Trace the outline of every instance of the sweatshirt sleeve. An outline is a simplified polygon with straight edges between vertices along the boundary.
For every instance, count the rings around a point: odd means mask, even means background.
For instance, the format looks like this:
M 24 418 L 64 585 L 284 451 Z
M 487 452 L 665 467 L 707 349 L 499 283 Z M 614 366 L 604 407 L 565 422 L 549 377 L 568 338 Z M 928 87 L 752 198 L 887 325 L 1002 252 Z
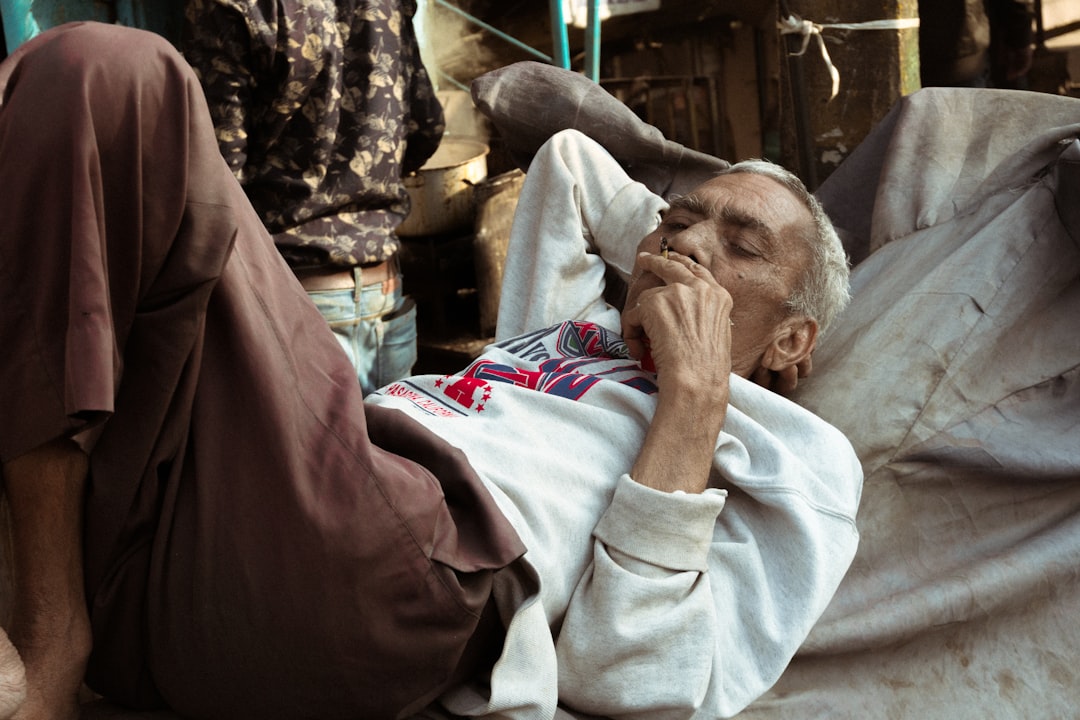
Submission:
M 554 135 L 538 152 L 529 167 L 514 218 L 503 277 L 496 340 L 503 340 L 568 320 L 590 321 L 619 332 L 619 312 L 604 301 L 605 277 L 608 266 L 624 280 L 628 278 L 638 243 L 657 226 L 659 212 L 667 205 L 643 185 L 632 180 L 604 148 L 576 131 L 568 130 Z
M 612 503 L 594 530 L 594 562 L 579 584 L 566 613 L 557 644 L 560 700 L 572 708 L 611 717 L 686 718 L 693 708 L 700 706 L 710 684 L 717 610 L 707 576 L 708 558 L 716 519 L 724 506 L 726 492 L 713 489 L 701 494 L 667 493 L 648 488 L 623 475 L 618 482 Z M 658 682 L 658 658 L 681 675 L 678 683 Z
M 830 601 L 853 558 L 858 538 L 854 519 L 863 477 L 856 457 L 844 437 L 801 409 L 742 380 L 733 383 L 733 395 L 759 419 L 776 416 L 764 425 L 732 406 L 715 454 L 713 483 L 728 490 L 709 489 L 702 494 L 668 494 L 637 484 L 626 474 L 619 479 L 610 505 L 593 530 L 593 560 L 574 590 L 556 641 L 560 701 L 573 710 L 615 719 L 721 718 L 737 714 L 776 682 Z

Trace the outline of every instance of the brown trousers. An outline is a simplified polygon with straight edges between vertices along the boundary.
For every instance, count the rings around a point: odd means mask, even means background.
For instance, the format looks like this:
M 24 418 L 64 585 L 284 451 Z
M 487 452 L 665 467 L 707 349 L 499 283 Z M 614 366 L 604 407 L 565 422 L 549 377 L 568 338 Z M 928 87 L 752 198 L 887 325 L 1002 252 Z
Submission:
M 87 681 L 106 697 L 137 707 L 166 706 L 198 718 L 389 718 L 425 705 L 466 665 L 466 645 L 497 642 L 497 635 L 472 637 L 489 598 L 493 571 L 515 560 L 524 548 L 460 453 L 398 413 L 364 406 L 354 373 L 325 324 L 282 260 L 220 156 L 199 84 L 182 58 L 162 39 L 144 31 L 89 23 L 61 26 L 21 46 L 0 68 L 0 458 L 7 460 L 54 438 L 97 427 L 86 500 L 86 588 L 95 640 Z

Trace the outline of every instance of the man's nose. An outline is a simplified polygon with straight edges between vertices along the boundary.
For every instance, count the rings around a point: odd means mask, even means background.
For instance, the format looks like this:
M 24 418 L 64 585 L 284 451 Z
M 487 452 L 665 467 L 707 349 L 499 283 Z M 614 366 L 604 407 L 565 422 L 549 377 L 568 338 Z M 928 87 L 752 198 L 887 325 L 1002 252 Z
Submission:
M 687 257 L 699 264 L 708 265 L 711 255 L 707 229 L 702 227 L 703 223 L 699 223 L 683 229 L 668 238 L 669 249 Z

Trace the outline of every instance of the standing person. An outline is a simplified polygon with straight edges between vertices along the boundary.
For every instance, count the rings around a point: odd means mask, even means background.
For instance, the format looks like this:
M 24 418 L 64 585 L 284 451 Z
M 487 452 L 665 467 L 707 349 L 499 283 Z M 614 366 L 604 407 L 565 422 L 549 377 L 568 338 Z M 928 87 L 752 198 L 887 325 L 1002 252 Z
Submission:
M 409 201 L 401 177 L 418 169 L 435 152 L 444 130 L 444 115 L 420 56 L 413 24 L 417 0 L 188 0 L 181 45 L 206 94 L 221 151 L 282 253 L 349 355 L 365 393 L 410 373 L 417 354 L 415 303 L 403 293 L 396 228 L 409 212 Z

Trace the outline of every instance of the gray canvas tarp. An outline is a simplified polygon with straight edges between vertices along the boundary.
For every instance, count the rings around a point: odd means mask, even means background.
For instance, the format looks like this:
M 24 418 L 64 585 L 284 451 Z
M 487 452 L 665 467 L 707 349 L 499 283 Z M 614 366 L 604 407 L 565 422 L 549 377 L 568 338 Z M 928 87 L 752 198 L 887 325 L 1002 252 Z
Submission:
M 859 518 L 862 541 L 856 558 L 834 601 L 776 688 L 742 715 L 747 718 L 1074 718 L 1080 695 L 1080 418 L 1080 100 L 1008 91 L 927 89 L 903 100 L 818 192 L 856 259 L 852 305 L 815 354 L 815 374 L 795 398 L 848 433 L 864 465 L 866 480 Z

